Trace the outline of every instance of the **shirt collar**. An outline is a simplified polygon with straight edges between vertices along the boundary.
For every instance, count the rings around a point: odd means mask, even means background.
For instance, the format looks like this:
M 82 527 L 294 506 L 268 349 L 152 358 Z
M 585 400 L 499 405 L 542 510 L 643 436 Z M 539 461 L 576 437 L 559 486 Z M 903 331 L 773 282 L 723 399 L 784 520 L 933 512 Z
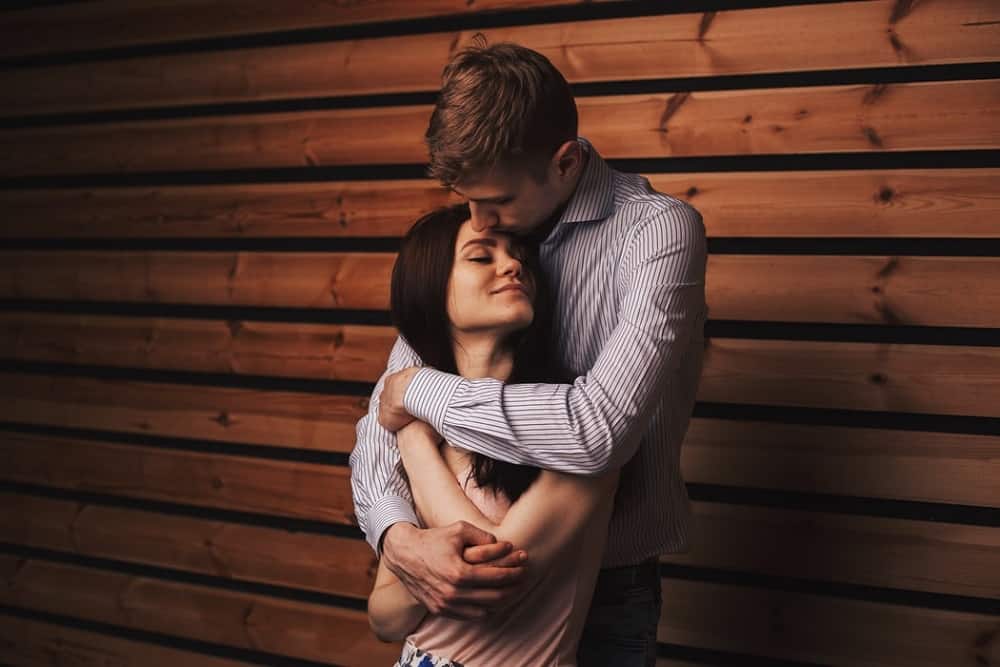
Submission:
M 587 163 L 575 190 L 561 216 L 557 224 L 603 220 L 611 216 L 614 210 L 614 173 L 585 137 L 578 137 L 578 141 L 588 155 Z

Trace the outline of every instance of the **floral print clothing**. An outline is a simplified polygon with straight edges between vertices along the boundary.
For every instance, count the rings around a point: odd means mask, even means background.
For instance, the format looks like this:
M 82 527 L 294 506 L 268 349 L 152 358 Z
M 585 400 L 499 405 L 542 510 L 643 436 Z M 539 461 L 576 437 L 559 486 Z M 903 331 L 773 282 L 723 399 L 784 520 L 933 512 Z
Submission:
M 418 648 L 407 640 L 404 645 L 402 654 L 398 661 L 395 663 L 394 667 L 463 667 L 462 663 L 457 662 L 446 658 L 434 656 Z

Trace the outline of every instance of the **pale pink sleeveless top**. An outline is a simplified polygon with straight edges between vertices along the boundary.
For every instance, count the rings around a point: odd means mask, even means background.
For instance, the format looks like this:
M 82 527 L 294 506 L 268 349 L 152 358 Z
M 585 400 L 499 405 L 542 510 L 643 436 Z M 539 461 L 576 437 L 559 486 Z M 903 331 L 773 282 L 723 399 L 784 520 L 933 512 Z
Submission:
M 469 667 L 520 666 L 575 666 L 577 648 L 589 607 L 605 544 L 611 504 L 609 500 L 572 544 L 567 545 L 550 570 L 522 600 L 510 610 L 488 616 L 481 620 L 462 620 L 429 614 L 406 640 L 437 657 L 445 657 Z M 511 504 L 506 496 L 476 487 L 474 480 L 467 481 L 468 467 L 456 473 L 467 495 L 486 517 L 499 524 Z

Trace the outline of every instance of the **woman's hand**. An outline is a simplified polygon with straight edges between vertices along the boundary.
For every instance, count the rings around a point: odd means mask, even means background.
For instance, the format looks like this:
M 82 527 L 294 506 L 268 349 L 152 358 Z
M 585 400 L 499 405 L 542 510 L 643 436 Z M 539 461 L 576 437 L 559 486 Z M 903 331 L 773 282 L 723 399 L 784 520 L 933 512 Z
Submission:
M 401 452 L 404 448 L 425 447 L 433 448 L 436 451 L 443 439 L 435 430 L 432 426 L 420 420 L 413 420 L 397 432 L 397 442 Z

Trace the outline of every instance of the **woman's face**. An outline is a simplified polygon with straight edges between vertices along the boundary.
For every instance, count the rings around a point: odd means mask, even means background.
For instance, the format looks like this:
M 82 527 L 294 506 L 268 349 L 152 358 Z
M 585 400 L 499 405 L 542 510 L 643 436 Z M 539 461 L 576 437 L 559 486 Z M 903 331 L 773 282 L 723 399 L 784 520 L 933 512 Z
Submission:
M 520 261 L 519 245 L 508 234 L 490 230 L 476 232 L 467 220 L 462 225 L 457 236 L 453 266 L 448 285 L 447 306 L 450 323 L 454 330 L 464 332 L 510 333 L 527 327 L 533 320 L 534 282 Z

